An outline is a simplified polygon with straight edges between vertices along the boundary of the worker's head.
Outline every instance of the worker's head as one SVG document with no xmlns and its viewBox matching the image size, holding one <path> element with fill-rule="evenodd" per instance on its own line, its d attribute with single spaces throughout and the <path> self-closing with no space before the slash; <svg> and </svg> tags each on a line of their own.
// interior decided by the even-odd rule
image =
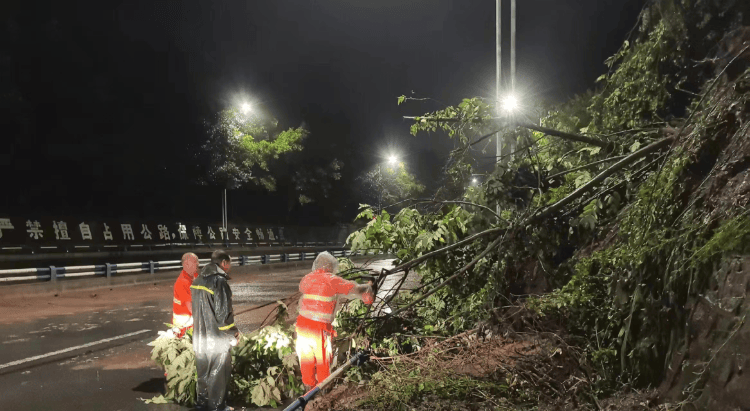
<svg viewBox="0 0 750 411">
<path fill-rule="evenodd" d="M 228 273 L 231 268 L 231 258 L 227 252 L 223 250 L 215 250 L 211 256 L 211 262 L 217 264 L 223 271 Z"/>
<path fill-rule="evenodd" d="M 194 276 L 197 274 L 199 266 L 199 260 L 197 255 L 193 253 L 185 253 L 182 257 L 181 261 L 182 265 L 184 271 L 190 275 Z"/>
<path fill-rule="evenodd" d="M 316 271 L 320 270 L 331 273 L 336 273 L 338 266 L 338 260 L 334 256 L 327 252 L 321 252 L 316 258 L 313 263 L 312 270 Z"/>
</svg>

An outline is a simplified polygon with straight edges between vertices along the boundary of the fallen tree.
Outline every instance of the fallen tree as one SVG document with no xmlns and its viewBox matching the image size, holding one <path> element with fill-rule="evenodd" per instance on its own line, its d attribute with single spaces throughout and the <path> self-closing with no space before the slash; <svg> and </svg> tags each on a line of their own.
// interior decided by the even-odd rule
<svg viewBox="0 0 750 411">
<path fill-rule="evenodd" d="M 380 276 L 419 271 L 422 285 L 391 300 L 392 313 L 372 318 L 366 308 L 355 306 L 342 314 L 343 336 L 359 345 L 369 345 L 393 362 L 378 371 L 394 377 L 405 377 L 393 364 L 407 364 L 423 348 L 423 339 L 444 337 L 489 325 L 499 332 L 510 332 L 502 322 L 513 309 L 541 326 L 516 335 L 544 335 L 548 344 L 574 355 L 582 382 L 575 391 L 561 391 L 544 401 L 562 401 L 568 407 L 589 405 L 596 407 L 624 385 L 648 388 L 663 382 L 670 373 L 680 375 L 680 395 L 661 393 L 663 402 L 709 404 L 710 368 L 716 354 L 700 360 L 693 379 L 677 371 L 690 364 L 683 355 L 691 340 L 688 324 L 721 265 L 734 253 L 746 253 L 750 230 L 750 184 L 741 177 L 749 169 L 750 79 L 750 30 L 737 29 L 749 6 L 726 1 L 712 3 L 653 1 L 643 10 L 640 32 L 609 60 L 610 72 L 601 77 L 602 89 L 549 111 L 540 126 L 504 127 L 500 132 L 522 142 L 513 161 L 486 177 L 481 186 L 464 188 L 478 163 L 472 148 L 498 130 L 493 107 L 479 98 L 467 99 L 456 106 L 415 117 L 411 133 L 443 131 L 457 142 L 446 170 L 448 187 L 429 199 L 418 199 L 394 215 L 384 212 L 377 216 L 365 205 L 360 216 L 368 220 L 368 225 L 348 238 L 353 249 L 379 249 L 397 256 L 396 266 Z M 740 314 L 725 330 L 730 339 L 717 341 L 714 351 L 725 352 L 727 342 L 741 333 L 745 318 Z M 707 39 L 706 17 L 720 46 Z M 407 401 L 420 401 L 428 392 L 416 390 Z M 725 399 L 720 408 L 741 405 L 741 400 Z M 689 99 L 679 90 L 691 90 Z M 531 377 L 532 385 L 543 377 Z"/>
</svg>

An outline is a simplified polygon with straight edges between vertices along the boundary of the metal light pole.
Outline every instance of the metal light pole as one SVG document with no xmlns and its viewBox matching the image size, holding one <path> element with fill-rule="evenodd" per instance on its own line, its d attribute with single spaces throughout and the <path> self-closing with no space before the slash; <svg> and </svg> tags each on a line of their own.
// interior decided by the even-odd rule
<svg viewBox="0 0 750 411">
<path fill-rule="evenodd" d="M 515 86 L 516 64 L 516 0 L 511 0 L 511 21 L 510 25 L 511 33 L 511 40 L 510 73 L 511 95 L 515 97 Z M 515 137 L 511 137 L 509 144 L 509 162 L 513 157 L 513 153 L 516 151 L 517 141 Z M 515 113 L 510 113 L 511 116 L 515 116 Z M 512 122 L 514 123 L 516 119 L 512 118 Z"/>
<path fill-rule="evenodd" d="M 511 75 L 511 94 L 515 96 L 515 85 L 516 63 L 516 0 L 511 0 L 511 27 L 510 25 L 511 33 L 511 55 L 510 60 L 511 66 L 510 71 L 511 69 L 510 77 Z"/>
<path fill-rule="evenodd" d="M 376 215 L 380 215 L 381 212 L 382 194 L 383 189 L 382 184 L 382 164 L 378 162 L 378 189 L 379 193 L 378 206 L 378 214 Z"/>
<path fill-rule="evenodd" d="M 378 163 L 378 188 L 379 192 L 378 205 L 378 216 L 381 212 L 382 202 L 382 196 L 384 189 L 383 185 L 382 170 L 382 161 Z M 398 162 L 398 157 L 391 155 L 387 161 L 391 164 L 395 166 Z"/>
<path fill-rule="evenodd" d="M 502 49 L 501 45 L 502 43 L 501 30 L 502 26 L 501 21 L 501 6 L 502 0 L 496 0 L 496 104 L 495 108 L 499 108 L 501 95 L 501 61 Z M 496 163 L 501 163 L 502 149 L 501 135 L 499 131 L 496 135 Z"/>
</svg>

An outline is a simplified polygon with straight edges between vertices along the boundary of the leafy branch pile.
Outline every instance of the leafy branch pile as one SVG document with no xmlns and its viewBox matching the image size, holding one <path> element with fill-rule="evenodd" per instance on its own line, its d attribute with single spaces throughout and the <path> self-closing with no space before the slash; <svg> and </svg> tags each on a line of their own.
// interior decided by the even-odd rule
<svg viewBox="0 0 750 411">
<path fill-rule="evenodd" d="M 589 371 L 586 392 L 576 393 L 572 403 L 594 402 L 623 386 L 650 386 L 662 380 L 675 353 L 687 344 L 689 311 L 709 285 L 716 266 L 729 254 L 748 252 L 750 187 L 741 177 L 750 167 L 750 57 L 750 5 L 727 0 L 716 2 L 652 0 L 641 14 L 638 29 L 607 63 L 610 71 L 599 78 L 600 89 L 547 110 L 540 122 L 521 118 L 493 119 L 494 107 L 480 98 L 466 99 L 459 105 L 416 117 L 411 132 L 445 132 L 457 144 L 446 166 L 446 186 L 429 199 L 413 199 L 412 205 L 392 214 L 363 205 L 359 217 L 370 222 L 347 239 L 353 249 L 379 249 L 397 256 L 396 266 L 383 275 L 419 270 L 422 285 L 391 300 L 392 313 L 373 319 L 362 306 L 342 313 L 341 323 L 351 339 L 380 349 L 381 355 L 402 356 L 420 349 L 419 338 L 448 336 L 500 319 L 509 306 L 524 306 L 564 337 L 564 345 L 581 351 L 577 365 Z M 512 150 L 480 186 L 466 187 L 473 173 L 483 168 L 480 145 L 497 129 Z M 703 384 L 693 384 L 685 394 L 685 402 L 699 394 Z M 397 367 L 388 369 L 392 378 L 406 378 Z"/>
<path fill-rule="evenodd" d="M 274 323 L 252 333 L 241 336 L 237 345 L 232 348 L 232 379 L 229 385 L 229 392 L 231 400 L 246 404 L 277 407 L 283 400 L 296 397 L 304 391 L 301 380 L 295 373 L 297 362 L 292 336 L 293 331 L 286 321 L 287 315 L 286 306 L 279 301 L 277 317 Z M 152 359 L 166 370 L 166 393 L 145 402 L 151 403 L 175 403 L 191 406 L 195 404 L 197 375 L 192 340 L 192 332 L 179 339 L 159 338 L 153 342 Z"/>
</svg>

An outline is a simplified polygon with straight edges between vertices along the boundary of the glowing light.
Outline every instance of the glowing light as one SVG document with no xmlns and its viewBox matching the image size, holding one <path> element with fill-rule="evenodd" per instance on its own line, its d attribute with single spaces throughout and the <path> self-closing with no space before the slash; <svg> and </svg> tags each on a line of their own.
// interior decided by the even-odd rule
<svg viewBox="0 0 750 411">
<path fill-rule="evenodd" d="M 246 114 L 251 111 L 252 107 L 247 103 L 243 103 L 241 107 L 241 112 L 242 110 L 243 114 Z"/>
<path fill-rule="evenodd" d="M 515 96 L 513 95 L 508 95 L 503 99 L 502 106 L 503 111 L 507 112 L 511 112 L 515 111 L 518 107 L 518 102 Z"/>
<path fill-rule="evenodd" d="M 396 164 L 398 160 L 399 159 L 395 156 L 391 155 L 390 157 L 389 155 L 388 162 L 391 164 Z"/>
<path fill-rule="evenodd" d="M 473 178 L 472 181 L 472 183 L 476 184 L 477 182 L 478 184 L 478 180 L 477 178 Z"/>
</svg>

